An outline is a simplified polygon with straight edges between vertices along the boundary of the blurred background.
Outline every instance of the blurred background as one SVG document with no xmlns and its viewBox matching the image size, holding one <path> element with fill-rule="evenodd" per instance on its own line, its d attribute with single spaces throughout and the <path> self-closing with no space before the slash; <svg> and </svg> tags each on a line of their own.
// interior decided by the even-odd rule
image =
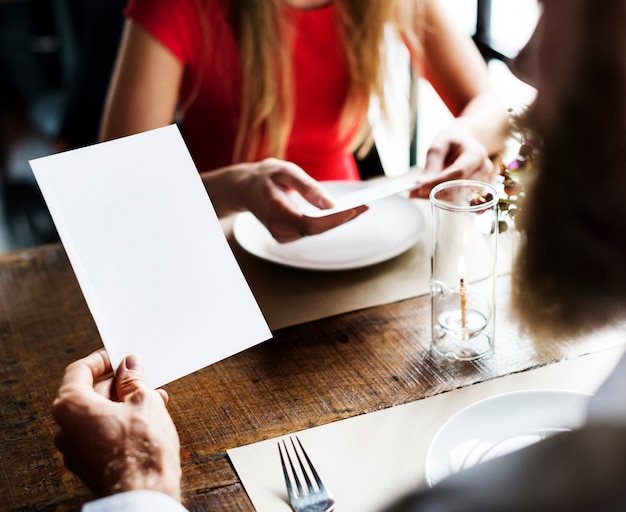
<svg viewBox="0 0 626 512">
<path fill-rule="evenodd" d="M 57 235 L 27 161 L 46 155 L 95 143 L 104 99 L 121 32 L 123 20 L 121 12 L 127 0 L 0 0 L 0 253 L 56 241 Z M 491 78 L 508 107 L 518 110 L 533 100 L 534 90 L 517 80 L 509 71 L 506 62 L 523 46 L 533 30 L 538 13 L 537 0 L 440 0 L 460 30 L 473 37 L 488 63 Z M 412 148 L 412 158 L 419 164 L 423 162 L 430 140 L 449 120 L 450 114 L 427 83 L 420 81 L 418 85 L 418 116 L 415 143 Z"/>
</svg>

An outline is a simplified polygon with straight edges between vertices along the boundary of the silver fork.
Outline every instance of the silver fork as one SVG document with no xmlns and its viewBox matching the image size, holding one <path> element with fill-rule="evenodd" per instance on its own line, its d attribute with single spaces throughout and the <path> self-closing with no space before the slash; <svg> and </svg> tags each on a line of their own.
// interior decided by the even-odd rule
<svg viewBox="0 0 626 512">
<path fill-rule="evenodd" d="M 297 444 L 301 453 L 304 457 L 304 462 L 294 442 L 293 438 L 289 438 L 301 473 L 306 484 L 306 489 L 304 488 L 303 483 L 294 465 L 294 460 L 284 440 L 282 442 L 282 449 L 279 441 L 278 447 L 284 476 L 288 494 L 292 509 L 296 512 L 330 512 L 334 510 L 335 506 L 335 502 L 321 480 L 317 472 L 312 464 L 299 439 L 296 437 Z M 311 480 L 309 473 L 312 475 L 316 485 L 315 486 Z M 285 455 L 289 464 L 290 472 L 285 461 Z M 294 483 L 297 490 L 294 489 Z"/>
</svg>

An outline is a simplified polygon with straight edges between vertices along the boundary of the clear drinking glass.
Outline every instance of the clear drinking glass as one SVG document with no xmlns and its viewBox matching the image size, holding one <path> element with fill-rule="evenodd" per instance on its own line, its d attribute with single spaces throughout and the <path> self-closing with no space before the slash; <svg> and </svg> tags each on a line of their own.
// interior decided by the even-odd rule
<svg viewBox="0 0 626 512">
<path fill-rule="evenodd" d="M 453 180 L 438 185 L 430 193 L 432 214 L 431 291 L 432 315 L 432 349 L 441 356 L 455 360 L 473 360 L 492 354 L 494 346 L 496 264 L 497 254 L 497 214 L 498 196 L 496 190 L 488 184 L 472 180 Z"/>
</svg>

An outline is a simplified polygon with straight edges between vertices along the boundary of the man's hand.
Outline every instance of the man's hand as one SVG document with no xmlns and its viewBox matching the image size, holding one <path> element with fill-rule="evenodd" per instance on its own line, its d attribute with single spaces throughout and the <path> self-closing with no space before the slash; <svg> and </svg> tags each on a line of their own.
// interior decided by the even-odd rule
<svg viewBox="0 0 626 512">
<path fill-rule="evenodd" d="M 153 490 L 165 493 L 180 501 L 181 497 L 180 484 L 181 474 L 179 437 L 166 407 L 168 396 L 164 390 L 152 390 L 146 384 L 142 361 L 138 356 L 128 356 L 121 364 L 115 378 L 106 351 L 100 350 L 67 366 L 57 397 L 52 404 L 52 413 L 59 427 L 54 441 L 64 456 L 67 467 L 84 481 L 98 497 L 130 490 Z"/>
</svg>

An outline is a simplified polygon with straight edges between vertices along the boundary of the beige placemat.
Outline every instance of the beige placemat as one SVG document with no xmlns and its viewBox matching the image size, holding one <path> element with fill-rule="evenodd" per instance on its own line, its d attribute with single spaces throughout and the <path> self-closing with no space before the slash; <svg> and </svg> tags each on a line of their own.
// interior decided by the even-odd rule
<svg viewBox="0 0 626 512">
<path fill-rule="evenodd" d="M 593 392 L 612 370 L 625 350 L 623 346 L 533 370 L 496 379 L 411 403 L 302 431 L 297 434 L 326 484 L 331 490 L 337 502 L 336 510 L 343 512 L 373 512 L 403 494 L 423 485 L 425 457 L 429 444 L 440 427 L 455 413 L 478 400 L 506 392 L 529 389 L 559 389 L 588 392 Z M 284 482 L 281 471 L 276 438 L 229 450 L 228 454 L 257 512 L 289 512 Z"/>
<path fill-rule="evenodd" d="M 242 249 L 232 235 L 233 217 L 221 220 L 226 237 L 270 327 L 274 330 L 343 313 L 394 302 L 429 293 L 431 217 L 429 200 L 414 200 L 425 220 L 425 227 L 422 238 L 408 251 L 388 261 L 365 268 L 346 271 L 310 271 L 290 268 L 259 259 Z M 504 273 L 510 270 L 511 256 L 505 238 L 500 237 L 498 273 Z"/>
</svg>

